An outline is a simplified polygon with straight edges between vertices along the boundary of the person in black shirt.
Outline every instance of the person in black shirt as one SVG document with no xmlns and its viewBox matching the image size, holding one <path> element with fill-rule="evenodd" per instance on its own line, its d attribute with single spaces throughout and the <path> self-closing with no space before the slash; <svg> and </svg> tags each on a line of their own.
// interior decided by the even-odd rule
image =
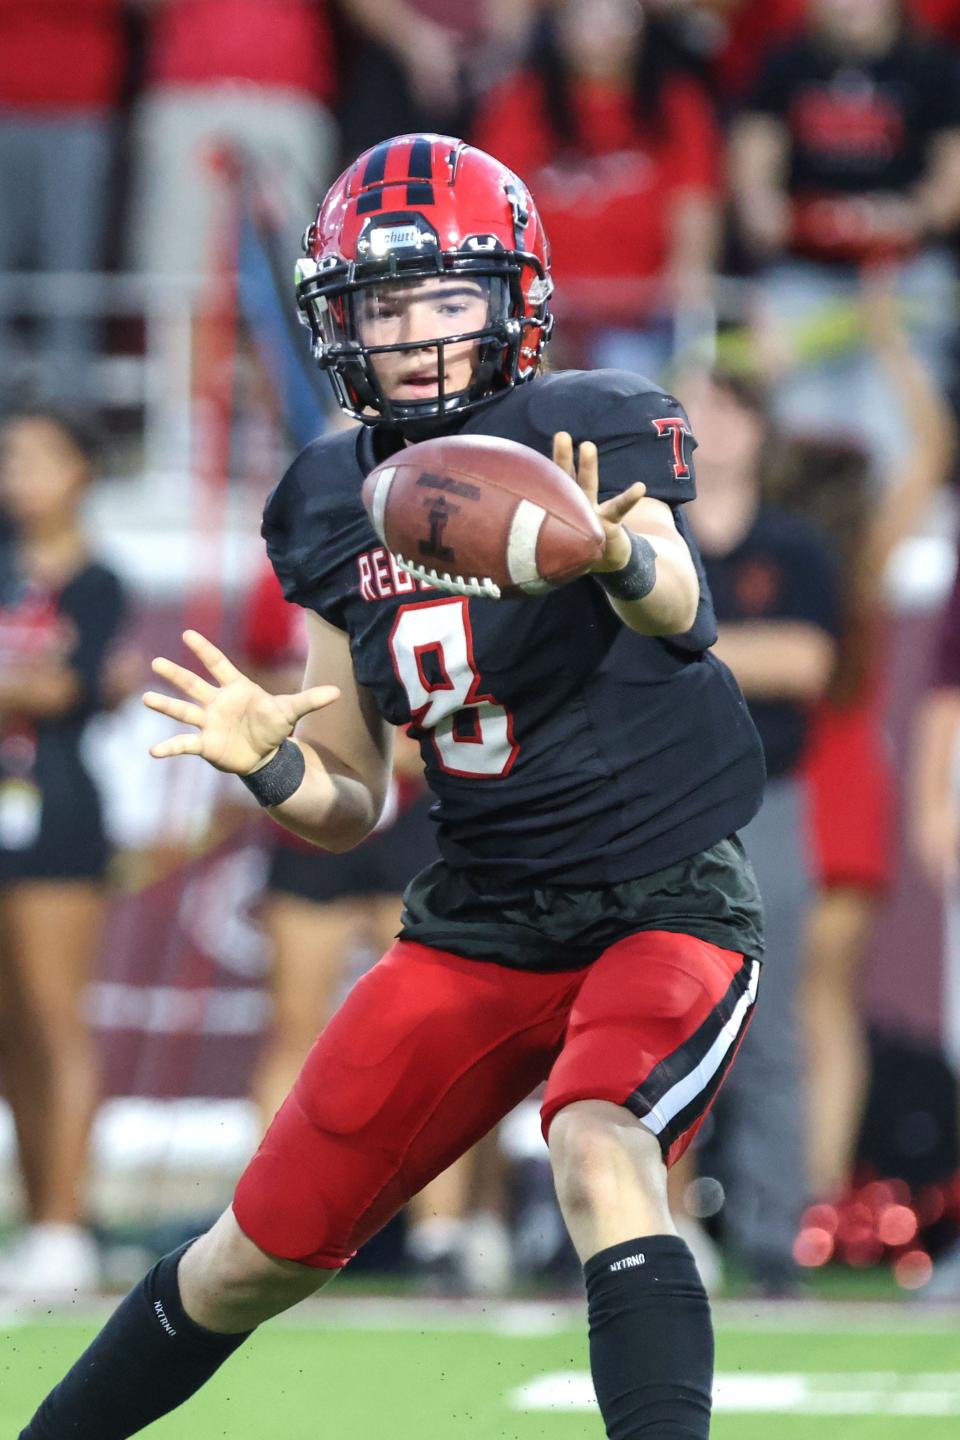
<svg viewBox="0 0 960 1440">
<path fill-rule="evenodd" d="M 108 849 L 97 789 L 82 757 L 85 725 L 103 704 L 104 666 L 124 619 L 124 598 L 117 576 L 92 556 L 79 512 L 96 464 L 96 438 L 86 422 L 65 412 L 38 410 L 9 417 L 0 435 L 0 501 L 12 524 L 12 536 L 0 549 L 0 985 L 4 997 L 0 1033 L 6 1090 L 14 1115 L 30 1227 L 0 1263 L 0 1291 L 55 1296 L 95 1287 L 97 1272 L 94 1242 L 82 1227 L 87 1144 L 97 1096 L 96 1064 L 82 1008 L 99 937 Z"/>
<path fill-rule="evenodd" d="M 791 427 L 846 436 L 866 445 L 883 476 L 908 455 L 911 433 L 892 402 L 887 380 L 864 347 L 864 327 L 859 310 L 859 270 L 880 265 L 896 267 L 897 289 L 916 346 L 941 384 L 947 375 L 948 347 L 955 333 L 954 296 L 959 275 L 953 250 L 960 220 L 960 58 L 953 49 L 912 28 L 897 0 L 853 7 L 844 0 L 814 0 L 805 32 L 773 52 L 732 134 L 731 177 L 741 234 L 764 274 L 767 323 L 795 368 L 777 384 L 777 412 Z"/>
<path fill-rule="evenodd" d="M 390 725 L 414 723 L 435 803 L 440 858 L 409 885 L 399 940 L 357 985 L 323 1031 L 224 1214 L 207 1235 L 157 1264 L 23 1430 L 23 1440 L 120 1440 L 188 1398 L 260 1322 L 328 1282 L 401 1205 L 546 1079 L 542 1116 L 562 1212 L 586 1271 L 594 1383 L 610 1440 L 653 1434 L 703 1440 L 709 1434 L 713 1345 L 708 1304 L 690 1252 L 676 1234 L 666 1198 L 666 1167 L 689 1145 L 726 1073 L 755 1005 L 762 943 L 758 892 L 736 831 L 757 813 L 763 785 L 762 750 L 731 672 L 711 654 L 715 614 L 682 506 L 694 496 L 693 438 L 680 403 L 647 380 L 615 371 L 537 376 L 551 326 L 548 245 L 524 183 L 492 157 L 447 136 L 402 136 L 360 157 L 332 188 L 308 234 L 297 299 L 342 408 L 364 425 L 308 445 L 268 500 L 262 531 L 286 596 L 306 608 L 310 650 L 302 693 L 269 697 L 200 634 L 184 637 L 211 680 L 163 658 L 153 668 L 187 698 L 147 693 L 148 706 L 192 727 L 153 747 L 157 758 L 193 754 L 240 776 L 285 827 L 332 850 L 352 848 L 375 826 L 389 773 Z M 607 542 L 593 573 L 548 595 L 493 603 L 416 579 L 381 544 L 360 499 L 364 475 L 406 443 L 447 431 L 510 438 L 556 458 L 596 508 Z"/>
<path fill-rule="evenodd" d="M 797 771 L 808 736 L 812 705 L 822 697 L 832 676 L 841 617 L 836 561 L 828 535 L 802 517 L 763 503 L 760 471 L 765 450 L 773 443 L 763 390 L 738 376 L 717 374 L 692 389 L 687 401 L 703 445 L 698 500 L 690 512 L 719 620 L 717 650 L 737 677 L 762 740 L 768 775 L 763 807 L 741 834 L 763 890 L 770 965 L 762 1010 L 747 1039 L 719 1112 L 728 1203 L 727 1231 L 758 1290 L 774 1295 L 788 1292 L 794 1283 L 793 1244 L 807 1194 L 805 1065 L 798 1003 L 807 919 L 813 897 L 802 778 Z"/>
</svg>

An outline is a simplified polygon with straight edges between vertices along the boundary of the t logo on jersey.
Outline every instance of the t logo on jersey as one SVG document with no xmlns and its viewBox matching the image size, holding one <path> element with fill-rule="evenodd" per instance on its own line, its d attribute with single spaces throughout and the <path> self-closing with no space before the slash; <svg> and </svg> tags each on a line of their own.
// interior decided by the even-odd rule
<svg viewBox="0 0 960 1440">
<path fill-rule="evenodd" d="M 685 454 L 684 440 L 688 437 L 692 439 L 692 434 L 684 418 L 680 416 L 652 419 L 651 423 L 660 438 L 672 438 L 673 456 L 672 467 L 674 480 L 690 479 L 691 470 Z"/>
</svg>

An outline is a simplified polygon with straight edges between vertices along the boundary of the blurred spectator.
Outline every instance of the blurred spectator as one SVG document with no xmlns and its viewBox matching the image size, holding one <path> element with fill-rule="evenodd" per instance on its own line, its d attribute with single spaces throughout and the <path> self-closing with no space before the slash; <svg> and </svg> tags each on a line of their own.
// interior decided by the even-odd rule
<svg viewBox="0 0 960 1440">
<path fill-rule="evenodd" d="M 867 445 L 886 474 L 902 458 L 912 433 L 889 403 L 889 387 L 865 351 L 855 306 L 858 269 L 864 265 L 897 262 L 897 287 L 906 304 L 914 338 L 941 384 L 945 378 L 947 349 L 955 331 L 956 262 L 951 249 L 960 215 L 960 63 L 952 51 L 910 27 L 897 0 L 812 0 L 806 31 L 770 57 L 747 109 L 733 131 L 731 167 L 741 233 L 759 262 L 771 265 L 764 282 L 767 319 L 797 365 L 778 388 L 778 412 L 792 427 L 850 436 Z"/>
<path fill-rule="evenodd" d="M 353 65 L 348 67 L 339 113 L 344 163 L 391 135 L 427 130 L 458 135 L 467 133 L 476 101 L 523 49 L 534 0 L 339 0 L 340 8 L 358 30 L 359 51 Z"/>
<path fill-rule="evenodd" d="M 960 738 L 960 565 L 940 623 L 930 690 L 917 717 L 913 755 L 911 804 L 909 810 L 912 843 L 931 884 L 941 893 L 954 888 L 960 878 L 960 793 L 958 765 L 958 742 Z M 960 1067 L 960 1052 L 954 1057 Z"/>
<path fill-rule="evenodd" d="M 495 89 L 479 112 L 472 139 L 516 170 L 532 188 L 551 243 L 554 275 L 568 315 L 601 332 L 592 342 L 591 362 L 660 375 L 674 353 L 699 334 L 709 302 L 718 235 L 719 137 L 708 100 L 695 80 L 674 65 L 670 30 L 631 0 L 561 0 L 546 13 L 526 67 Z"/>
<path fill-rule="evenodd" d="M 930 687 L 915 716 L 911 763 L 911 791 L 908 811 L 911 842 L 932 885 L 944 900 L 944 975 L 943 979 L 944 1049 L 956 1076 L 960 1078 L 960 565 L 941 620 Z M 953 1301 L 960 1299 L 960 1242 L 937 1258 L 932 1278 L 924 1288 L 924 1298 Z"/>
<path fill-rule="evenodd" d="M 793 1244 L 808 1191 L 805 1160 L 807 1113 L 801 1025 L 797 1002 L 803 963 L 805 930 L 812 891 L 804 839 L 804 793 L 799 767 L 808 728 L 810 707 L 825 691 L 833 666 L 840 619 L 837 579 L 830 540 L 808 521 L 762 503 L 762 463 L 770 438 L 765 394 L 745 379 L 715 373 L 685 395 L 693 429 L 698 437 L 698 497 L 690 516 L 714 600 L 719 634 L 714 650 L 738 678 L 763 744 L 769 778 L 761 811 L 740 835 L 756 871 L 764 901 L 767 958 L 762 982 L 764 997 L 718 1105 L 727 1193 L 725 1232 L 746 1264 L 753 1284 L 766 1295 L 788 1294 L 794 1282 Z"/>
<path fill-rule="evenodd" d="M 812 851 L 818 894 L 810 919 L 802 1008 L 809 1061 L 811 1112 L 809 1147 L 811 1184 L 816 1197 L 835 1200 L 849 1183 L 867 1083 L 866 1043 L 858 993 L 859 978 L 879 906 L 893 871 L 894 774 L 884 721 L 887 619 L 882 586 L 891 556 L 900 542 L 914 533 L 949 472 L 955 449 L 955 426 L 949 409 L 925 367 L 910 350 L 893 294 L 876 278 L 861 291 L 867 333 L 874 356 L 913 435 L 912 450 L 893 487 L 878 491 L 865 450 L 833 441 L 795 442 L 773 471 L 770 483 L 780 503 L 825 527 L 832 534 L 842 560 L 843 632 L 830 688 L 812 718 L 804 769 L 810 794 Z"/>
<path fill-rule="evenodd" d="M 126 62 L 120 0 L 0 0 L 0 272 L 28 271 L 80 273 L 98 269 L 102 263 L 114 137 L 114 114 Z M 0 390 L 10 395 L 28 383 L 35 394 L 71 396 L 90 391 L 86 365 L 97 344 L 97 327 L 82 312 L 62 303 L 38 322 L 34 348 L 10 328 L 7 297 L 0 296 Z"/>
<path fill-rule="evenodd" d="M 751 92 L 767 53 L 803 26 L 809 0 L 682 0 L 678 7 L 673 0 L 656 0 L 656 8 L 681 20 L 688 46 L 705 61 L 723 111 L 727 112 Z"/>
<path fill-rule="evenodd" d="M 15 539 L 0 556 L 0 1048 L 6 1092 L 13 1112 L 29 1226 L 0 1266 L 0 1289 L 30 1295 L 69 1295 L 97 1284 L 96 1250 L 83 1225 L 88 1136 L 97 1100 L 97 1069 L 82 1005 L 99 943 L 108 852 L 97 788 L 83 761 L 82 744 L 86 723 L 103 707 L 102 682 L 109 653 L 123 622 L 124 599 L 117 577 L 91 555 L 79 512 L 97 465 L 96 440 L 82 421 L 52 409 L 22 412 L 6 422 L 0 447 L 0 501 L 15 526 Z"/>
<path fill-rule="evenodd" d="M 137 0 L 148 11 L 146 87 L 135 119 L 134 252 L 139 267 L 151 275 L 195 278 L 209 271 L 217 259 L 220 273 L 234 264 L 233 234 L 227 232 L 212 157 L 226 146 L 261 166 L 288 201 L 291 256 L 295 257 L 302 217 L 329 180 L 336 157 L 335 129 L 329 109 L 334 86 L 335 60 L 325 0 Z"/>
</svg>

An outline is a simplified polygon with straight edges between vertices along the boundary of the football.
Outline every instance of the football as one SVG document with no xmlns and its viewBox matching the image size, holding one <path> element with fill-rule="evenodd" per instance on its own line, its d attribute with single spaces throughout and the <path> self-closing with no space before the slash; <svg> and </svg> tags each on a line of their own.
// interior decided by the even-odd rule
<svg viewBox="0 0 960 1440">
<path fill-rule="evenodd" d="M 524 445 L 498 437 L 473 435 L 436 438 L 413 445 L 373 469 L 364 480 L 362 497 L 374 529 L 402 569 L 437 588 L 459 594 L 496 599 L 541 595 L 584 574 L 602 553 L 605 538 L 599 519 L 577 483 L 547 457 Z"/>
</svg>

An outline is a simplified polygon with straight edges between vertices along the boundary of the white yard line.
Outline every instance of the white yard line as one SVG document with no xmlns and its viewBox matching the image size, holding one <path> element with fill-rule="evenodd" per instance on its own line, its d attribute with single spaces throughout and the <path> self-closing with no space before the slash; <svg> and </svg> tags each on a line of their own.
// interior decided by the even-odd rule
<svg viewBox="0 0 960 1440">
<path fill-rule="evenodd" d="M 926 1416 L 960 1416 L 960 1373 L 916 1375 L 892 1374 L 861 1374 L 747 1373 L 717 1374 L 714 1386 L 714 1412 L 734 1414 L 770 1414 Z M 517 1411 L 584 1412 L 597 1409 L 592 1383 L 588 1372 L 556 1372 L 537 1377 L 510 1393 L 508 1404 Z"/>
</svg>

